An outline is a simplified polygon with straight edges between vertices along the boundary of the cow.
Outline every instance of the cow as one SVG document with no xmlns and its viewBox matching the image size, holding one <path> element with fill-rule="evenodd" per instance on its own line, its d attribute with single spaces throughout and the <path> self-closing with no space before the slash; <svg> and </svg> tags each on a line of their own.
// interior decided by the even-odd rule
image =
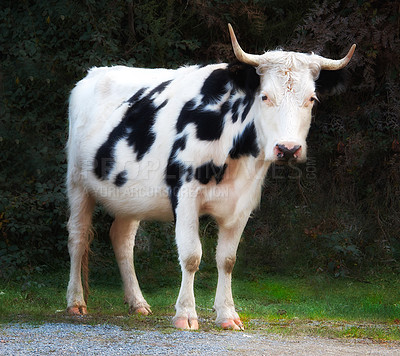
<svg viewBox="0 0 400 356">
<path fill-rule="evenodd" d="M 151 313 L 150 306 L 142 295 L 134 269 L 133 254 L 136 233 L 141 220 L 175 221 L 175 235 L 182 275 L 180 291 L 175 307 L 174 326 L 179 329 L 199 329 L 193 287 L 195 273 L 199 268 L 202 252 L 198 229 L 200 216 L 208 215 L 214 218 L 218 226 L 218 241 L 216 251 L 218 278 L 214 305 L 217 325 L 225 329 L 242 330 L 244 325 L 235 309 L 231 288 L 231 277 L 240 238 L 251 213 L 259 204 L 264 178 L 271 163 L 289 161 L 304 162 L 307 152 L 306 138 L 309 130 L 313 108 L 321 82 L 325 83 L 331 91 L 342 83 L 330 74 L 337 70 L 338 78 L 343 78 L 340 70 L 348 64 L 355 50 L 354 44 L 343 59 L 333 60 L 318 55 L 276 50 L 257 55 L 244 52 L 238 42 L 230 24 L 229 31 L 236 60 L 232 63 L 184 66 L 177 69 L 148 69 L 119 66 L 92 68 L 71 92 L 69 106 L 69 123 L 67 185 L 70 214 L 67 226 L 69 232 L 68 247 L 71 265 L 67 296 L 67 309 L 70 315 L 83 315 L 87 313 L 87 297 L 82 286 L 82 274 L 86 286 L 92 214 L 96 202 L 100 203 L 115 217 L 110 230 L 110 237 L 124 286 L 124 297 L 131 313 L 146 315 Z"/>
</svg>

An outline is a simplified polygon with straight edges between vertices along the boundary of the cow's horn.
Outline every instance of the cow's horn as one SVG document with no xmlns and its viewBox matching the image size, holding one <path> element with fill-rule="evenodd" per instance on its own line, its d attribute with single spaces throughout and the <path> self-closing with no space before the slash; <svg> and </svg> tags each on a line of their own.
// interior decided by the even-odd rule
<svg viewBox="0 0 400 356">
<path fill-rule="evenodd" d="M 357 44 L 353 44 L 345 57 L 339 60 L 334 60 L 318 56 L 318 62 L 322 70 L 338 70 L 343 68 L 348 64 L 354 53 Z"/>
<path fill-rule="evenodd" d="M 258 66 L 259 64 L 259 56 L 255 55 L 249 54 L 243 51 L 238 42 L 231 24 L 228 24 L 232 45 L 236 58 L 241 62 L 249 64 L 253 66 Z"/>
</svg>

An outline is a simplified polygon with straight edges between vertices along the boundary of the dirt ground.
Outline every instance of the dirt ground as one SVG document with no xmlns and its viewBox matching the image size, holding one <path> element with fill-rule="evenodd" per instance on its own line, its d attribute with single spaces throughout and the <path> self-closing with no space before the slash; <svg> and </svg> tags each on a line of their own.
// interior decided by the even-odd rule
<svg viewBox="0 0 400 356">
<path fill-rule="evenodd" d="M 95 325 L 60 323 L 47 323 L 39 325 L 33 325 L 24 323 L 0 324 L 0 355 L 42 355 L 46 354 L 63 355 L 179 355 L 214 355 L 219 354 L 252 355 L 333 355 L 337 356 L 346 355 L 400 355 L 400 343 L 393 342 L 379 343 L 363 339 L 352 339 L 348 340 L 313 337 L 288 337 L 257 331 L 245 332 L 219 331 L 176 331 L 168 333 L 157 331 L 135 330 L 107 324 Z"/>
</svg>

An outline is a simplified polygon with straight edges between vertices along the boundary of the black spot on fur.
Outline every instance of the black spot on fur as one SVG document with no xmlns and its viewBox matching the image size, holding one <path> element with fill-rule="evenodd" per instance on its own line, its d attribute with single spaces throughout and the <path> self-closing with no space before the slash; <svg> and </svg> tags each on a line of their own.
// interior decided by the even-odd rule
<svg viewBox="0 0 400 356">
<path fill-rule="evenodd" d="M 137 102 L 138 100 L 143 94 L 145 92 L 146 88 L 142 88 L 137 92 L 129 99 L 128 100 L 129 103 L 132 104 Z"/>
<path fill-rule="evenodd" d="M 165 89 L 171 82 L 173 80 L 171 80 L 163 82 L 156 87 L 149 93 L 148 97 L 151 98 L 155 95 L 153 94 L 158 94 L 162 93 Z"/>
<path fill-rule="evenodd" d="M 232 122 L 235 123 L 238 119 L 239 111 L 238 113 L 242 100 L 242 98 L 240 98 L 236 100 L 232 106 Z"/>
<path fill-rule="evenodd" d="M 177 206 L 178 200 L 177 196 L 182 185 L 183 184 L 182 179 L 185 173 L 186 169 L 185 165 L 177 161 L 169 161 L 166 170 L 166 183 L 169 188 L 169 196 L 171 203 L 173 211 L 175 218 L 175 211 Z"/>
<path fill-rule="evenodd" d="M 169 196 L 171 204 L 175 219 L 176 219 L 176 208 L 178 204 L 178 195 L 181 188 L 184 182 L 184 181 L 189 182 L 193 179 L 193 168 L 190 166 L 188 166 L 178 160 L 172 160 L 174 161 L 169 161 L 166 170 L 166 183 L 168 187 L 169 191 Z"/>
<path fill-rule="evenodd" d="M 225 171 L 227 167 L 227 164 L 222 165 L 224 166 L 219 166 L 215 165 L 212 161 L 210 161 L 196 168 L 194 175 L 195 179 L 196 179 L 202 184 L 207 184 L 212 180 L 210 179 L 215 178 L 217 184 L 221 182 L 223 178 Z"/>
<path fill-rule="evenodd" d="M 185 170 L 185 166 L 178 161 L 173 161 L 168 163 L 166 170 L 166 182 L 169 187 L 172 188 L 180 187 L 182 185 L 181 178 L 184 174 Z"/>
<path fill-rule="evenodd" d="M 224 118 L 230 107 L 230 102 L 225 102 L 218 111 L 214 111 L 206 110 L 203 105 L 196 107 L 194 101 L 191 100 L 184 105 L 179 116 L 176 124 L 176 128 L 178 133 L 182 132 L 185 127 L 190 123 L 193 123 L 197 126 L 196 135 L 199 140 L 211 141 L 219 139 L 222 134 L 224 122 Z"/>
<path fill-rule="evenodd" d="M 189 166 L 188 168 L 187 166 L 187 172 L 186 181 L 189 182 L 193 179 L 193 167 Z"/>
<path fill-rule="evenodd" d="M 334 71 L 325 70 L 321 70 L 318 78 L 316 81 L 316 90 L 318 94 L 325 95 L 333 95 L 341 93 L 345 91 L 348 81 L 349 73 L 347 69 L 342 69 Z"/>
<path fill-rule="evenodd" d="M 126 137 L 126 133 L 125 129 L 122 125 L 118 125 L 112 132 L 109 136 L 105 143 L 99 148 L 96 154 L 94 162 L 94 171 L 97 177 L 101 179 L 106 179 L 109 175 L 115 163 L 114 158 L 114 148 L 118 141 Z"/>
<path fill-rule="evenodd" d="M 159 110 L 167 104 L 167 99 L 160 106 L 155 106 L 153 100 L 150 99 L 153 94 L 151 93 L 131 106 L 127 111 L 121 124 L 124 125 L 127 131 L 127 135 L 128 145 L 133 147 L 135 152 L 137 153 L 137 159 L 139 162 L 149 150 L 155 140 L 155 133 L 151 130 L 153 125 L 154 125 L 156 116 Z"/>
<path fill-rule="evenodd" d="M 114 183 L 117 187 L 120 187 L 124 185 L 127 181 L 127 171 L 125 170 L 121 172 L 116 176 Z"/>
<path fill-rule="evenodd" d="M 240 107 L 240 105 L 244 105 L 244 107 L 241 118 L 241 121 L 244 122 L 254 102 L 255 97 L 260 86 L 260 78 L 253 66 L 236 61 L 228 65 L 228 71 L 232 82 L 235 89 L 240 90 L 245 93 L 244 99 L 240 102 L 238 102 L 240 99 L 233 104 L 232 109 L 232 121 L 236 122 L 238 118 L 238 110 Z"/>
<path fill-rule="evenodd" d="M 219 102 L 224 94 L 226 94 L 228 91 L 227 85 L 229 80 L 229 74 L 227 70 L 223 69 L 218 69 L 213 71 L 210 75 L 205 81 L 201 89 L 201 93 L 203 97 L 202 101 L 204 105 L 211 103 L 213 104 Z"/>
<path fill-rule="evenodd" d="M 240 90 L 253 97 L 254 97 L 260 85 L 260 78 L 256 71 L 254 67 L 244 63 L 238 62 L 240 61 L 236 61 L 228 65 L 228 70 L 230 78 L 233 83 L 235 88 Z"/>
<path fill-rule="evenodd" d="M 244 122 L 254 102 L 255 97 L 254 94 L 247 93 L 243 101 L 243 105 L 245 106 L 241 117 L 241 122 Z"/>
<path fill-rule="evenodd" d="M 230 157 L 233 159 L 237 159 L 243 156 L 247 156 L 252 155 L 253 157 L 257 157 L 259 153 L 259 148 L 257 142 L 257 137 L 255 128 L 254 123 L 250 123 L 252 124 L 247 125 L 243 132 L 241 134 L 234 138 L 233 145 L 229 153 Z"/>
<path fill-rule="evenodd" d="M 161 93 L 171 81 L 167 81 L 162 83 L 155 88 L 147 95 L 143 97 L 146 88 L 141 89 L 128 100 L 129 106 L 124 116 L 119 124 L 112 130 L 107 139 L 98 150 L 95 157 L 94 168 L 96 176 L 100 179 L 107 179 L 114 166 L 115 162 L 114 152 L 116 144 L 122 139 L 126 139 L 129 146 L 131 146 L 137 155 L 137 159 L 139 162 L 150 149 L 155 140 L 155 134 L 152 130 L 157 115 L 160 109 L 167 105 L 167 100 L 158 106 L 155 105 L 153 95 Z"/>
<path fill-rule="evenodd" d="M 183 151 L 186 147 L 186 143 L 187 139 L 186 135 L 176 139 L 172 147 L 168 161 L 165 174 L 166 174 L 165 179 L 167 185 L 169 189 L 169 196 L 171 203 L 173 211 L 175 217 L 175 212 L 178 201 L 177 196 L 182 185 L 185 174 L 186 174 L 186 179 L 188 182 L 188 177 L 193 175 L 192 171 L 193 171 L 192 167 L 188 167 L 177 159 L 177 155 L 178 151 Z"/>
<path fill-rule="evenodd" d="M 172 152 L 174 158 L 175 156 L 177 151 L 179 150 L 183 151 L 186 147 L 187 136 L 185 135 L 180 138 L 176 139 L 172 148 Z"/>
</svg>

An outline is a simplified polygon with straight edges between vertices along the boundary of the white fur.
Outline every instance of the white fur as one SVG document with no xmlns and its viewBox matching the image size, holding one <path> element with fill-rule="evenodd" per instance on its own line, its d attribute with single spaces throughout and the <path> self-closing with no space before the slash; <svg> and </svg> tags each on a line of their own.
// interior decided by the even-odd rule
<svg viewBox="0 0 400 356">
<path fill-rule="evenodd" d="M 82 256 L 86 247 L 95 200 L 103 204 L 116 219 L 111 229 L 111 238 L 124 284 L 125 298 L 132 310 L 149 307 L 142 295 L 135 274 L 133 263 L 134 238 L 140 220 L 171 220 L 173 216 L 165 178 L 165 173 L 169 156 L 176 137 L 175 124 L 184 104 L 194 98 L 201 99 L 200 90 L 205 80 L 215 69 L 226 68 L 226 64 L 217 64 L 200 68 L 196 66 L 184 67 L 177 70 L 117 67 L 92 69 L 85 78 L 78 83 L 71 93 L 69 113 L 68 166 L 67 186 L 71 210 L 69 224 L 69 250 L 71 258 L 71 273 L 67 295 L 68 307 L 86 306 L 83 299 L 80 273 Z M 289 141 L 302 146 L 301 160 L 306 158 L 306 137 L 310 125 L 312 104 L 307 101 L 314 93 L 314 80 L 318 71 L 311 60 L 312 56 L 277 51 L 264 54 L 268 60 L 258 68 L 261 79 L 261 84 L 253 105 L 244 122 L 239 119 L 232 124 L 231 111 L 226 115 L 222 137 L 214 142 L 197 140 L 195 124 L 188 124 L 180 135 L 188 135 L 185 151 L 177 151 L 176 158 L 195 168 L 211 160 L 217 165 L 228 164 L 223 180 L 218 184 L 213 180 L 205 186 L 194 179 L 183 184 L 179 192 L 176 210 L 176 239 L 182 271 L 182 283 L 176 306 L 175 320 L 188 319 L 188 327 L 197 318 L 193 288 L 195 270 L 201 258 L 201 245 L 198 233 L 198 217 L 203 214 L 209 214 L 215 217 L 220 229 L 216 258 L 219 273 L 215 304 L 218 324 L 238 318 L 233 302 L 231 290 L 231 272 L 226 270 L 227 263 L 235 259 L 236 251 L 242 232 L 251 213 L 259 203 L 263 181 L 270 163 L 275 159 L 274 148 L 277 143 Z M 167 104 L 159 112 L 153 129 L 156 134 L 155 142 L 140 162 L 125 140 L 119 141 L 115 148 L 116 161 L 109 180 L 98 180 L 93 171 L 94 158 L 99 147 L 103 144 L 114 127 L 118 125 L 129 105 L 126 101 L 141 88 L 146 87 L 145 95 L 162 82 L 172 80 L 171 84 L 153 100 L 158 105 L 168 100 Z M 228 157 L 233 140 L 253 119 L 255 124 L 260 152 L 259 157 L 247 156 L 234 160 Z M 122 169 L 128 171 L 126 184 L 118 188 L 113 183 L 116 176 Z M 264 92 L 270 98 L 266 103 L 260 99 Z M 234 96 L 239 97 L 242 93 L 238 92 Z M 206 109 L 216 109 L 211 105 Z"/>
</svg>

